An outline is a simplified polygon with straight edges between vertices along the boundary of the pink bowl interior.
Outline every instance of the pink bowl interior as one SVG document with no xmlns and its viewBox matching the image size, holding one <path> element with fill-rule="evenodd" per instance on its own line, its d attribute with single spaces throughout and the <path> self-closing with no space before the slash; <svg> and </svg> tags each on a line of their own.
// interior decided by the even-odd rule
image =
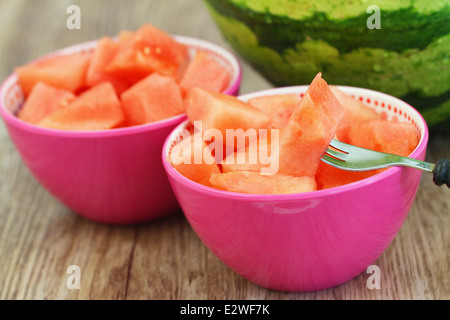
<svg viewBox="0 0 450 320">
<path fill-rule="evenodd" d="M 148 124 L 123 128 L 85 132 L 48 129 L 29 124 L 15 117 L 24 102 L 24 96 L 16 76 L 13 72 L 4 82 L 0 89 L 0 111 L 10 135 L 24 162 L 40 183 L 64 204 L 75 212 L 87 218 L 104 223 L 125 224 L 151 220 L 171 213 L 179 208 L 162 165 L 160 156 L 163 144 L 168 134 L 186 118 L 185 113 L 163 120 Z M 187 45 L 191 58 L 200 50 L 208 52 L 230 71 L 231 78 L 228 88 L 223 92 L 227 94 L 238 95 L 242 76 L 241 67 L 236 57 L 228 51 L 210 42 L 183 36 L 174 36 L 176 40 Z M 91 52 L 95 48 L 97 41 L 91 41 L 59 50 L 41 58 L 78 52 Z"/>
<path fill-rule="evenodd" d="M 187 219 L 199 237 L 212 252 L 231 269 L 252 282 L 269 289 L 291 292 L 300 292 L 326 289 L 345 283 L 361 273 L 378 258 L 393 240 L 406 218 L 414 199 L 420 180 L 421 172 L 415 169 L 394 167 L 369 178 L 335 188 L 299 194 L 265 195 L 234 193 L 210 188 L 191 181 L 180 174 L 166 160 L 170 150 L 182 138 L 181 131 L 189 124 L 187 119 L 169 135 L 164 146 L 162 156 L 164 166 L 177 199 Z M 414 124 L 420 134 L 420 142 L 410 157 L 424 160 L 428 139 L 428 129 L 421 115 L 409 105 L 391 96 L 365 89 L 339 86 L 341 90 L 361 100 L 391 120 L 406 121 Z M 240 96 L 245 101 L 255 96 L 288 93 L 304 94 L 308 86 L 296 86 L 267 90 Z"/>
</svg>

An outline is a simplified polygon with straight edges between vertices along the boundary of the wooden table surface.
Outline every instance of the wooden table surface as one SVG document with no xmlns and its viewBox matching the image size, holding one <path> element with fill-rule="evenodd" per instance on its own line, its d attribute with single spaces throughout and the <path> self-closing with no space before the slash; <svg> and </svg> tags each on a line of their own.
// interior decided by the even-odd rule
<svg viewBox="0 0 450 320">
<path fill-rule="evenodd" d="M 5 126 L 0 123 L 0 300 L 39 299 L 162 299 L 166 300 L 205 299 L 343 299 L 448 300 L 450 296 L 449 270 L 450 244 L 450 189 L 434 187 L 430 175 L 424 175 L 411 211 L 397 237 L 375 264 L 380 267 L 381 289 L 369 289 L 366 284 L 370 274 L 363 273 L 351 281 L 338 287 L 316 292 L 300 293 L 286 293 L 268 290 L 251 283 L 229 269 L 207 249 L 192 230 L 181 212 L 160 220 L 133 226 L 110 226 L 98 224 L 79 217 L 54 199 L 35 179 L 21 160 L 8 135 Z M 3 81 L 15 66 L 22 64 L 58 48 L 108 35 L 113 36 L 123 29 L 136 29 L 144 23 L 148 22 L 171 33 L 203 38 L 230 48 L 222 37 L 201 0 L 131 0 L 95 0 L 60 1 L 50 0 L 0 0 L 0 77 Z M 241 92 L 245 93 L 272 87 L 242 60 L 244 74 Z M 443 156 L 450 156 L 450 135 L 432 135 L 427 160 L 434 161 Z M 68 30 L 66 24 L 69 15 L 66 11 L 70 4 L 77 4 L 81 10 L 81 29 Z M 80 266 L 81 289 L 69 289 L 67 268 L 71 265 Z"/>
</svg>

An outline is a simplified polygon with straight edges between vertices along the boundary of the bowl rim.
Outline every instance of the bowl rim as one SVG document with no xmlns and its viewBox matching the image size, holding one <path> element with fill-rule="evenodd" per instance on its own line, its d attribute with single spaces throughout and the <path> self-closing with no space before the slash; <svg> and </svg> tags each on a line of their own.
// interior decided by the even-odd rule
<svg viewBox="0 0 450 320">
<path fill-rule="evenodd" d="M 18 78 L 16 74 L 12 71 L 7 77 L 0 86 L 0 114 L 5 122 L 22 130 L 37 134 L 52 136 L 74 138 L 104 138 L 129 135 L 158 130 L 178 124 L 186 118 L 186 112 L 175 116 L 150 123 L 120 128 L 90 131 L 70 130 L 55 129 L 42 127 L 23 121 L 8 110 L 4 101 L 8 89 L 16 83 Z M 231 51 L 226 48 L 207 40 L 188 36 L 171 34 L 171 36 L 176 40 L 188 46 L 189 49 L 207 49 L 216 53 L 227 60 L 230 66 L 234 71 L 228 87 L 222 92 L 226 94 L 238 93 L 242 80 L 242 66 L 236 55 Z M 54 51 L 37 58 L 28 63 L 32 63 L 55 56 L 62 55 L 94 49 L 100 39 L 95 40 L 91 40 L 68 46 Z"/>
<path fill-rule="evenodd" d="M 185 177 L 176 170 L 167 160 L 168 152 L 170 145 L 174 139 L 174 135 L 179 129 L 184 127 L 189 123 L 189 119 L 186 119 L 169 134 L 164 143 L 162 151 L 162 162 L 168 176 L 187 187 L 203 194 L 207 194 L 219 198 L 224 198 L 242 201 L 275 202 L 291 202 L 304 200 L 319 199 L 352 191 L 356 189 L 365 187 L 386 179 L 400 172 L 404 168 L 396 167 L 395 166 L 367 178 L 343 185 L 327 189 L 306 192 L 302 193 L 284 194 L 250 194 L 227 191 L 213 188 L 195 182 Z M 415 158 L 423 152 L 426 152 L 429 136 L 429 131 L 426 122 L 421 114 L 413 107 L 400 99 L 385 93 L 369 89 L 349 86 L 335 85 L 340 89 L 347 92 L 351 91 L 356 92 L 377 95 L 403 105 L 411 111 L 420 121 L 420 125 L 423 131 L 418 144 L 409 157 Z M 277 94 L 291 92 L 294 90 L 306 90 L 310 85 L 298 85 L 267 89 L 245 94 L 238 96 L 239 99 L 248 99 L 254 96 L 259 96 L 265 94 Z"/>
</svg>

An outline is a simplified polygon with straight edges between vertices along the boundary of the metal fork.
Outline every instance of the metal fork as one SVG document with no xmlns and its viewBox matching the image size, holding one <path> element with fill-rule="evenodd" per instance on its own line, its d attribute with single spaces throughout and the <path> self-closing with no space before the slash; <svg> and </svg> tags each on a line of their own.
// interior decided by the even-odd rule
<svg viewBox="0 0 450 320">
<path fill-rule="evenodd" d="M 433 174 L 433 182 L 439 186 L 446 184 L 450 189 L 450 163 L 448 159 L 444 158 L 438 160 L 435 164 L 407 157 L 386 153 L 379 152 L 350 145 L 333 139 L 326 151 L 322 156 L 321 160 L 330 165 L 344 170 L 355 171 L 364 171 L 385 168 L 393 166 L 404 166 L 419 169 Z"/>
</svg>

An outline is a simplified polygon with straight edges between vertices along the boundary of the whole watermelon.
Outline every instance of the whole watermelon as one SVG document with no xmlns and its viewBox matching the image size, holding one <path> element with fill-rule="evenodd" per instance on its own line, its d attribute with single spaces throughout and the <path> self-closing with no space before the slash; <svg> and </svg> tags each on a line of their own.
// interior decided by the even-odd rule
<svg viewBox="0 0 450 320">
<path fill-rule="evenodd" d="M 378 1 L 356 0 L 348 1 L 334 0 L 204 0 L 224 36 L 237 52 L 275 86 L 309 84 L 318 72 L 322 72 L 329 83 L 369 88 L 396 96 L 408 102 L 422 113 L 432 131 L 450 132 L 450 0 L 390 0 Z"/>
</svg>

